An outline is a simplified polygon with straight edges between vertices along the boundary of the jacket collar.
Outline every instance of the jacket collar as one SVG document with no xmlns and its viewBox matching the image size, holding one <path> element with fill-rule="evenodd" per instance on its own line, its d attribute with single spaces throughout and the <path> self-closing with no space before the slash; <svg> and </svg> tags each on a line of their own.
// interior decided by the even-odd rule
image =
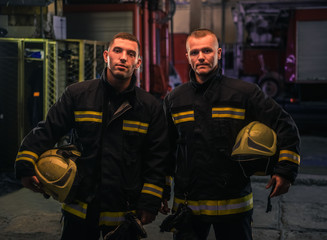
<svg viewBox="0 0 327 240">
<path fill-rule="evenodd" d="M 193 69 L 191 69 L 189 73 L 191 85 L 195 88 L 196 91 L 206 91 L 209 87 L 210 86 L 214 85 L 221 80 L 221 72 L 219 68 L 217 69 L 211 73 L 209 75 L 207 79 L 204 83 L 201 84 L 196 81 L 195 73 Z"/>
<path fill-rule="evenodd" d="M 136 77 L 134 73 L 133 73 L 131 81 L 129 86 L 122 92 L 118 93 L 115 89 L 109 82 L 107 79 L 106 75 L 107 67 L 103 70 L 101 77 L 101 79 L 103 83 L 104 89 L 105 87 L 106 92 L 108 92 L 109 99 L 118 98 L 122 98 L 130 100 L 135 96 L 135 89 Z"/>
</svg>

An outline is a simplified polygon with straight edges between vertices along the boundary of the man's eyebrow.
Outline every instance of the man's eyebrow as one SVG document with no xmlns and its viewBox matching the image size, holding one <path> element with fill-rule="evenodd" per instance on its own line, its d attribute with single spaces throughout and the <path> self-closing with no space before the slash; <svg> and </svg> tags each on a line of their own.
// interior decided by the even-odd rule
<svg viewBox="0 0 327 240">
<path fill-rule="evenodd" d="M 129 53 L 132 53 L 136 55 L 136 51 L 131 49 L 127 49 L 125 50 Z M 116 46 L 112 49 L 115 50 L 124 50 L 122 47 Z"/>
<path fill-rule="evenodd" d="M 201 51 L 204 50 L 212 50 L 212 48 L 210 47 L 205 47 L 201 49 Z"/>
</svg>

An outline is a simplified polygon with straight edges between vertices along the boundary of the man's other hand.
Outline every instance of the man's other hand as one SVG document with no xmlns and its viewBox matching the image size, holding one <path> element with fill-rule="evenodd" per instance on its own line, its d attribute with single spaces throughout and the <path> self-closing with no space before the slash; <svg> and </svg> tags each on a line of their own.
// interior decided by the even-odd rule
<svg viewBox="0 0 327 240">
<path fill-rule="evenodd" d="M 273 187 L 272 193 L 270 195 L 271 198 L 274 197 L 287 193 L 291 185 L 291 182 L 288 180 L 278 175 L 273 175 L 266 186 L 266 189 Z"/>
<path fill-rule="evenodd" d="M 37 178 L 36 176 L 31 176 L 29 177 L 23 177 L 21 180 L 22 185 L 27 188 L 33 191 L 34 192 L 44 193 L 44 191 L 42 189 L 41 184 Z"/>
<path fill-rule="evenodd" d="M 167 199 L 163 199 L 162 201 L 161 208 L 160 207 L 159 212 L 165 215 L 168 215 L 166 214 L 170 213 L 170 208 L 168 206 L 168 201 Z"/>
<path fill-rule="evenodd" d="M 143 210 L 139 210 L 137 213 L 138 217 L 143 225 L 149 224 L 150 223 L 154 221 L 156 217 L 157 216 L 147 211 Z"/>
</svg>

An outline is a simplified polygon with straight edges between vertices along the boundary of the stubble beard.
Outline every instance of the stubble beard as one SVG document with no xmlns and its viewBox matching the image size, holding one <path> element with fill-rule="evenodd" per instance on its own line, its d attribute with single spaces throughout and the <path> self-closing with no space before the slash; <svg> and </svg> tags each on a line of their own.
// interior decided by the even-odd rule
<svg viewBox="0 0 327 240">
<path fill-rule="evenodd" d="M 112 76 L 116 79 L 122 82 L 126 81 L 132 76 L 127 76 L 127 75 L 123 73 L 119 73 L 118 71 L 118 73 L 114 73 L 114 72 L 110 67 L 109 70 L 110 71 Z"/>
</svg>

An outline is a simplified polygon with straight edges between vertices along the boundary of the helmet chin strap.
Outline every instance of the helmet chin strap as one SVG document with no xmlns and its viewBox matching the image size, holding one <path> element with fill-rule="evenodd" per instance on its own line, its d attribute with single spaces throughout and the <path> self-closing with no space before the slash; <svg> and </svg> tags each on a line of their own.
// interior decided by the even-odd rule
<svg viewBox="0 0 327 240">
<path fill-rule="evenodd" d="M 274 190 L 275 186 L 275 183 L 272 187 L 272 188 L 268 196 L 267 202 L 266 213 L 270 212 L 272 210 L 271 197 L 270 196 Z"/>
</svg>

